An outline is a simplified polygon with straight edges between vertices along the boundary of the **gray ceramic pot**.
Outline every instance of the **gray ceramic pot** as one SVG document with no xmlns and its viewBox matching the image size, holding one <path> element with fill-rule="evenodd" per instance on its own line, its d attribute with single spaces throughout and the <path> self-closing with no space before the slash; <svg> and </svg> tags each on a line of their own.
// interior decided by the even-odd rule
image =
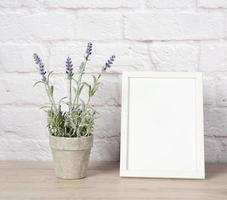
<svg viewBox="0 0 227 200">
<path fill-rule="evenodd" d="M 87 168 L 89 160 L 90 154 L 91 149 L 93 144 L 93 136 L 84 137 L 76 138 L 58 137 L 54 136 L 50 136 L 49 140 L 54 162 L 55 173 L 57 177 L 65 179 L 80 179 L 86 177 Z"/>
</svg>

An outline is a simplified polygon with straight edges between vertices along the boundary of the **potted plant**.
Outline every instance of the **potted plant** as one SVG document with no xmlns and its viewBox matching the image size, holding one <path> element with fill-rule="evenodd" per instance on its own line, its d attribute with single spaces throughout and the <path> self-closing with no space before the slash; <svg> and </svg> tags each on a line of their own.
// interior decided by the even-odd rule
<svg viewBox="0 0 227 200">
<path fill-rule="evenodd" d="M 33 55 L 35 63 L 39 66 L 39 72 L 42 77 L 42 79 L 33 85 L 42 84 L 44 87 L 49 101 L 48 105 L 43 107 L 47 113 L 47 126 L 49 130 L 49 141 L 52 152 L 53 159 L 54 161 L 55 173 L 57 177 L 67 179 L 78 179 L 85 178 L 91 150 L 93 143 L 93 131 L 97 114 L 97 112 L 91 104 L 91 99 L 99 88 L 101 75 L 113 64 L 115 57 L 113 54 L 102 68 L 100 73 L 92 76 L 92 84 L 82 80 L 85 73 L 86 65 L 92 52 L 92 43 L 89 41 L 83 61 L 78 68 L 74 69 L 72 61 L 69 56 L 66 60 L 66 71 L 68 86 L 68 97 L 63 97 L 57 102 L 55 101 L 54 94 L 54 87 L 50 82 L 50 78 L 54 75 L 52 71 L 48 73 L 46 72 L 45 67 L 40 57 L 36 53 Z M 87 98 L 82 100 L 81 94 L 84 89 L 87 93 Z M 66 103 L 68 109 L 63 109 L 61 105 Z"/>
</svg>

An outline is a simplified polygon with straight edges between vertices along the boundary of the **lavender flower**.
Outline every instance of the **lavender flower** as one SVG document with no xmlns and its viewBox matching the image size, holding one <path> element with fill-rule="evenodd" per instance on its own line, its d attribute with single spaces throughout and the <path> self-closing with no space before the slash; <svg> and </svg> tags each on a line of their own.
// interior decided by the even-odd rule
<svg viewBox="0 0 227 200">
<path fill-rule="evenodd" d="M 115 55 L 112 55 L 108 61 L 106 62 L 104 67 L 103 68 L 104 71 L 106 71 L 106 69 L 111 67 L 116 57 Z"/>
<path fill-rule="evenodd" d="M 85 54 L 85 58 L 87 62 L 89 58 L 89 57 L 92 53 L 92 45 L 93 45 L 90 41 L 87 45 L 86 53 Z"/>
<path fill-rule="evenodd" d="M 66 61 L 66 73 L 68 76 L 68 78 L 71 78 L 73 75 L 73 66 L 72 61 L 70 57 L 68 57 Z"/>
<path fill-rule="evenodd" d="M 43 63 L 41 59 L 38 55 L 39 54 L 34 53 L 33 55 L 35 63 L 39 66 L 39 72 L 42 76 L 44 81 L 45 79 L 46 81 L 46 76 L 45 78 L 46 71 Z"/>
</svg>

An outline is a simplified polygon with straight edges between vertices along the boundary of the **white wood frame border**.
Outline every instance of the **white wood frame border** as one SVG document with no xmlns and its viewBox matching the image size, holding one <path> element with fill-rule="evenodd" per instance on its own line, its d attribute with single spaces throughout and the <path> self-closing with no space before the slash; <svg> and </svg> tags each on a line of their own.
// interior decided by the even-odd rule
<svg viewBox="0 0 227 200">
<path fill-rule="evenodd" d="M 124 72 L 122 75 L 122 93 L 121 128 L 121 146 L 120 155 L 121 153 L 120 160 L 120 177 L 143 177 L 166 178 L 176 178 L 199 179 L 205 179 L 204 148 L 204 138 L 203 115 L 203 94 L 202 77 L 202 73 L 198 72 Z M 128 132 L 129 96 L 129 82 L 131 78 L 176 78 L 195 79 L 196 83 L 196 113 L 197 118 L 196 121 L 197 139 L 196 143 L 197 157 L 196 155 L 197 161 L 197 171 L 159 171 L 129 170 L 128 167 L 128 151 L 129 141 L 128 136 L 130 133 Z"/>
</svg>

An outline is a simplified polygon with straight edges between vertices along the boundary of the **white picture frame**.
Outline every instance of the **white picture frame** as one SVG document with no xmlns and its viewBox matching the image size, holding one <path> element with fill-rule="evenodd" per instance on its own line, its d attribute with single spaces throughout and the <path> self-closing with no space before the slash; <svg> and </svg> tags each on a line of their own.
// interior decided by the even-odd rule
<svg viewBox="0 0 227 200">
<path fill-rule="evenodd" d="M 204 138 L 203 115 L 203 101 L 202 78 L 202 73 L 198 72 L 193 73 L 189 72 L 124 72 L 122 75 L 122 92 L 121 133 L 120 168 L 120 177 L 144 177 L 167 178 L 205 179 L 204 158 Z"/>
</svg>

